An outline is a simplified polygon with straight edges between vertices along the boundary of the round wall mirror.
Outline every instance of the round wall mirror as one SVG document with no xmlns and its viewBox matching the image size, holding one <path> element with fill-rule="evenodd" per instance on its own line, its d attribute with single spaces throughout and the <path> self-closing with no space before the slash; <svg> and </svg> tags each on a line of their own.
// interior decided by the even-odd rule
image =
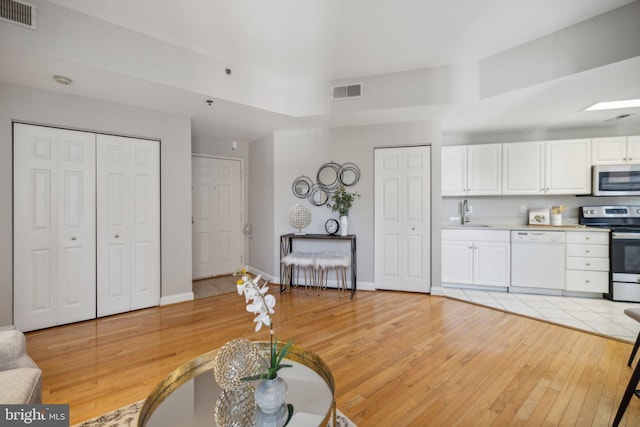
<svg viewBox="0 0 640 427">
<path fill-rule="evenodd" d="M 329 190 L 321 184 L 315 183 L 311 188 L 309 196 L 309 201 L 312 205 L 316 206 L 320 206 L 324 205 L 328 202 L 329 196 Z"/>
<path fill-rule="evenodd" d="M 317 182 L 323 186 L 330 191 L 339 187 L 340 181 L 340 172 L 341 168 L 339 164 L 333 162 L 329 162 L 320 167 L 317 174 Z"/>
<path fill-rule="evenodd" d="M 360 171 L 357 165 L 350 163 L 346 163 L 342 165 L 340 173 L 340 182 L 345 186 L 352 186 L 356 184 L 359 180 L 360 176 Z"/>
<path fill-rule="evenodd" d="M 299 198 L 306 198 L 309 196 L 311 188 L 313 184 L 310 178 L 305 176 L 300 176 L 294 180 L 292 187 L 292 191 L 295 196 Z"/>
</svg>

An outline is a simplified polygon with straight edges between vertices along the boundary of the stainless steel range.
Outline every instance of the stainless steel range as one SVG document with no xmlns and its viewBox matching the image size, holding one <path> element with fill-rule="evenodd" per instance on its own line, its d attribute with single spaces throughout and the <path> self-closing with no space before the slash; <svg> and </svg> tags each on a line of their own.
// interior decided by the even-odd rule
<svg viewBox="0 0 640 427">
<path fill-rule="evenodd" d="M 584 225 L 607 228 L 611 229 L 610 238 L 610 268 L 611 274 L 610 278 L 609 293 L 604 295 L 609 299 L 616 301 L 623 301 L 640 302 L 640 206 L 587 206 L 579 208 L 579 223 Z"/>
</svg>

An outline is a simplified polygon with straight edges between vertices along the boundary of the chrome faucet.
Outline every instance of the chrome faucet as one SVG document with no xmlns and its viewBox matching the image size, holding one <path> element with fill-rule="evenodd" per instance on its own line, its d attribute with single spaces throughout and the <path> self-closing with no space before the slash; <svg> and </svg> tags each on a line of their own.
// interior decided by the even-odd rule
<svg viewBox="0 0 640 427">
<path fill-rule="evenodd" d="M 469 213 L 468 202 L 466 198 L 462 203 L 461 206 L 461 224 L 464 225 L 470 222 Z"/>
</svg>

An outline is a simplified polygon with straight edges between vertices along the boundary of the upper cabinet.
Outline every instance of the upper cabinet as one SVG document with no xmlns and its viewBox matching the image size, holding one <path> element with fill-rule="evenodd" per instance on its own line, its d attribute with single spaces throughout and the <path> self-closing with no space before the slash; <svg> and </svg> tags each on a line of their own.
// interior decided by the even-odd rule
<svg viewBox="0 0 640 427">
<path fill-rule="evenodd" d="M 477 145 L 442 147 L 442 196 L 468 195 L 494 195 L 501 194 L 501 176 L 502 144 L 485 144 Z"/>
<path fill-rule="evenodd" d="M 596 138 L 592 139 L 592 165 L 621 164 L 640 164 L 640 136 L 630 136 L 628 137 L 614 137 Z"/>
<path fill-rule="evenodd" d="M 590 174 L 591 156 L 590 139 L 576 139 L 574 140 L 549 141 L 503 144 L 503 194 L 525 195 L 530 194 L 589 194 L 591 190 Z"/>
</svg>

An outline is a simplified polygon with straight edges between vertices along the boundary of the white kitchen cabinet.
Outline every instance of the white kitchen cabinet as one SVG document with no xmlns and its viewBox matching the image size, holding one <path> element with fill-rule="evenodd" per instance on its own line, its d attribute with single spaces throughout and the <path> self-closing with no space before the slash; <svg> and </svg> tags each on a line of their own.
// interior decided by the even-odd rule
<svg viewBox="0 0 640 427">
<path fill-rule="evenodd" d="M 503 163 L 502 190 L 503 194 L 589 194 L 591 190 L 590 168 L 591 164 L 591 156 L 590 139 L 576 139 L 574 140 L 549 141 L 503 144 Z"/>
<path fill-rule="evenodd" d="M 545 142 L 528 142 L 526 143 L 517 143 L 503 144 L 503 185 L 502 183 L 503 194 L 542 194 L 544 191 L 544 152 Z"/>
<path fill-rule="evenodd" d="M 465 195 L 496 195 L 501 194 L 501 166 L 502 144 L 482 144 L 465 146 L 443 147 L 442 152 L 442 194 L 446 196 Z"/>
<path fill-rule="evenodd" d="M 442 284 L 455 284 L 498 287 L 508 287 L 510 282 L 510 232 L 505 230 L 443 230 L 442 239 Z"/>
<path fill-rule="evenodd" d="M 630 136 L 626 137 L 614 137 L 596 138 L 592 139 L 592 165 L 623 164 L 640 164 L 640 136 Z"/>
<path fill-rule="evenodd" d="M 467 195 L 467 146 L 453 146 L 451 147 L 442 147 L 442 171 L 441 175 L 442 183 L 442 196 L 448 196 Z"/>
<path fill-rule="evenodd" d="M 609 286 L 609 233 L 601 232 L 565 232 L 566 251 L 565 249 L 566 263 L 565 290 L 570 291 L 584 292 L 607 293 Z"/>
</svg>

